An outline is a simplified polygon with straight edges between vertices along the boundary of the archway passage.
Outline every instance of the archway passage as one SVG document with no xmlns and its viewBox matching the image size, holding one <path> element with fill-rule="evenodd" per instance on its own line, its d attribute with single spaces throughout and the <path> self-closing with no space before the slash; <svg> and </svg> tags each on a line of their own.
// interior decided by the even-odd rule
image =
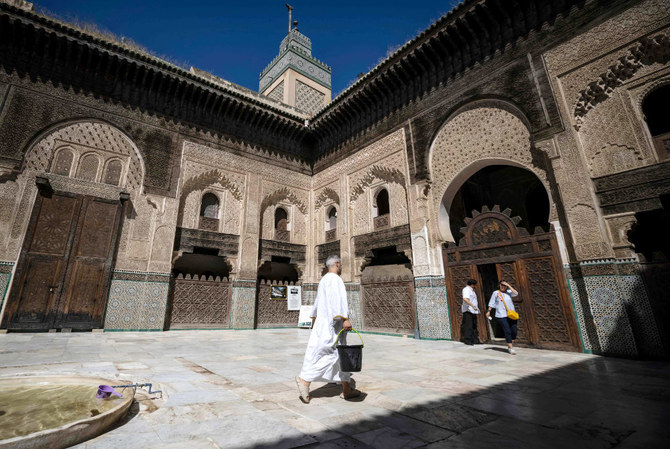
<svg viewBox="0 0 670 449">
<path fill-rule="evenodd" d="M 670 84 L 658 88 L 651 92 L 644 100 L 642 106 L 642 110 L 650 132 L 659 160 L 665 160 L 670 159 L 670 119 L 668 116 L 668 106 L 670 103 Z"/>
<path fill-rule="evenodd" d="M 516 308 L 520 315 L 518 341 L 525 344 L 564 350 L 580 350 L 579 338 L 564 273 L 561 268 L 556 239 L 553 231 L 545 232 L 539 227 L 532 236 L 525 228 L 516 226 L 520 221 L 519 217 L 509 217 L 509 210 L 501 211 L 498 205 L 491 210 L 486 206 L 479 212 L 475 211 L 473 218 L 466 219 L 466 227 L 462 230 L 463 238 L 458 246 L 451 244 L 443 250 L 447 291 L 454 339 L 461 339 L 460 326 L 462 322 L 462 290 L 469 278 L 477 280 L 476 290 L 479 302 L 478 308 L 484 311 L 496 286 L 496 280 L 506 280 L 519 291 L 519 296 L 515 298 Z M 480 340 L 494 339 L 498 336 L 481 313 L 478 322 Z"/>
<path fill-rule="evenodd" d="M 172 297 L 169 314 L 169 329 L 210 328 L 229 328 L 229 318 L 231 291 L 231 284 L 228 277 L 231 269 L 229 262 L 223 257 L 218 255 L 218 250 L 214 249 L 194 247 L 194 253 L 185 253 L 174 262 L 173 271 Z"/>
<path fill-rule="evenodd" d="M 464 182 L 449 204 L 444 205 L 449 212 L 449 225 L 453 236 L 457 242 L 462 236 L 461 230 L 466 224 L 465 220 L 473 210 L 480 210 L 485 205 L 490 206 L 497 204 L 503 209 L 510 208 L 513 214 L 521 218 L 520 225 L 531 232 L 538 226 L 542 227 L 544 231 L 549 231 L 549 224 L 548 220 L 550 209 L 548 196 L 545 188 L 535 174 L 528 170 L 517 167 L 504 165 L 490 165 L 479 170 Z"/>
</svg>

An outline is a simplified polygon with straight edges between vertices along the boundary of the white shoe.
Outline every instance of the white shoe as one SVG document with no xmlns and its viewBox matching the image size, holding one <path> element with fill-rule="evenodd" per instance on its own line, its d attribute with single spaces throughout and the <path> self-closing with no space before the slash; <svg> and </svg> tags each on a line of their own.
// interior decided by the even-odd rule
<svg viewBox="0 0 670 449">
<path fill-rule="evenodd" d="M 508 353 L 512 355 L 516 355 L 516 351 L 512 348 L 508 348 Z"/>
</svg>

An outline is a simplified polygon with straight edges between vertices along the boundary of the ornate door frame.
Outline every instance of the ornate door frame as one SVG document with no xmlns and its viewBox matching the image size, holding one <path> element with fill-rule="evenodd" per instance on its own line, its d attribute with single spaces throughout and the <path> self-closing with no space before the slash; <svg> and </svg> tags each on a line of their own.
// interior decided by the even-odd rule
<svg viewBox="0 0 670 449">
<path fill-rule="evenodd" d="M 473 211 L 473 218 L 465 218 L 466 226 L 460 230 L 464 235 L 458 245 L 451 244 L 443 249 L 443 255 L 451 320 L 455 339 L 460 338 L 461 308 L 461 289 L 465 286 L 466 276 L 478 280 L 477 291 L 481 311 L 486 308 L 491 292 L 481 292 L 482 283 L 477 269 L 478 265 L 495 264 L 498 278 L 510 279 L 520 293 L 515 303 L 522 317 L 519 326 L 519 341 L 543 347 L 567 350 L 580 350 L 581 346 L 564 272 L 561 268 L 559 252 L 554 230 L 546 232 L 539 226 L 531 236 L 526 229 L 516 226 L 520 221 L 520 217 L 510 217 L 511 210 L 500 211 L 500 206 L 494 206 L 492 210 L 484 206 L 481 212 Z M 486 329 L 485 319 L 481 313 L 479 320 L 480 337 L 484 337 L 481 328 Z"/>
</svg>

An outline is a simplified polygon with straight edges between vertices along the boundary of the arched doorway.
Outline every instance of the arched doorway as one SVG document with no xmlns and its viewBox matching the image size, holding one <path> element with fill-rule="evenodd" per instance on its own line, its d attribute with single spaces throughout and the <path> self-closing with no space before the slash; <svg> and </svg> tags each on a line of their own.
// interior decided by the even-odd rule
<svg viewBox="0 0 670 449">
<path fill-rule="evenodd" d="M 23 186 L 14 212 L 0 216 L 0 222 L 24 230 L 13 281 L 2 323 L 3 328 L 14 330 L 49 330 L 56 329 L 88 330 L 102 327 L 114 267 L 125 218 L 128 214 L 128 200 L 140 194 L 144 175 L 144 166 L 140 153 L 130 138 L 117 128 L 98 120 L 59 124 L 35 139 L 26 152 L 17 184 Z"/>
<path fill-rule="evenodd" d="M 485 310 L 492 292 L 496 289 L 498 280 L 505 279 L 517 288 L 519 294 L 517 307 L 522 317 L 519 324 L 519 343 L 559 349 L 575 350 L 579 349 L 579 340 L 566 282 L 562 269 L 555 235 L 549 224 L 550 200 L 544 186 L 534 173 L 521 168 L 501 165 L 492 165 L 480 169 L 466 180 L 449 200 L 448 207 L 449 227 L 453 236 L 459 241 L 458 245 L 450 244 L 443 250 L 453 334 L 455 339 L 460 339 L 462 289 L 470 278 L 475 278 L 480 310 Z M 499 330 L 480 315 L 478 324 L 481 339 L 501 337 Z"/>
</svg>

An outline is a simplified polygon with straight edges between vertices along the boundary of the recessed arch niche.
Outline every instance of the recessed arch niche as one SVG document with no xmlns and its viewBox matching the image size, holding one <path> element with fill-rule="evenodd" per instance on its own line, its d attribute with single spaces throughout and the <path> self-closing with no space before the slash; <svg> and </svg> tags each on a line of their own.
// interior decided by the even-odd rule
<svg viewBox="0 0 670 449">
<path fill-rule="evenodd" d="M 548 231 L 551 206 L 550 199 L 546 187 L 536 174 L 521 165 L 508 161 L 481 160 L 472 164 L 456 176 L 443 194 L 438 213 L 438 226 L 442 238 L 447 241 L 458 241 L 461 236 L 460 229 L 465 226 L 465 218 L 472 216 L 472 210 L 481 210 L 483 206 L 499 205 L 503 209 L 510 208 L 512 215 L 521 217 L 520 227 L 524 227 L 531 232 L 538 226 Z"/>
</svg>

